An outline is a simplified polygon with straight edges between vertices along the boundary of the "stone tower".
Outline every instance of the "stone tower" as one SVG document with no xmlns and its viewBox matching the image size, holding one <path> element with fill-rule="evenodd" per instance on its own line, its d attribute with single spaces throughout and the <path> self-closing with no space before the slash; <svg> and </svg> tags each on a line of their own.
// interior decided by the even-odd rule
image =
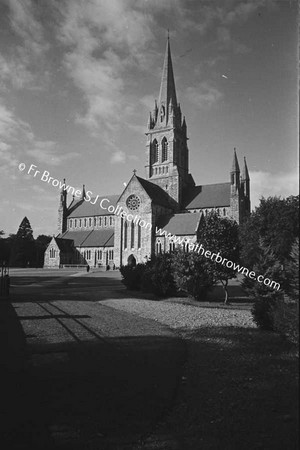
<svg viewBox="0 0 300 450">
<path fill-rule="evenodd" d="M 63 188 L 67 185 L 66 184 L 65 178 L 63 181 L 64 185 L 61 190 L 60 195 L 59 205 L 58 212 L 58 234 L 64 233 L 66 231 L 67 227 L 67 193 L 65 189 Z"/>
<path fill-rule="evenodd" d="M 153 183 L 158 185 L 166 191 L 177 203 L 180 208 L 181 205 L 183 192 L 191 179 L 189 175 L 189 162 L 187 142 L 187 128 L 185 118 L 182 117 L 180 105 L 177 100 L 171 55 L 169 38 L 168 36 L 158 101 L 155 101 L 154 110 L 150 112 L 147 129 L 146 160 L 145 171 L 146 169 L 146 178 Z"/>
<path fill-rule="evenodd" d="M 238 161 L 236 153 L 236 149 L 234 149 L 234 153 L 232 167 L 230 174 L 230 214 L 233 219 L 240 223 L 250 214 L 250 179 L 246 161 L 244 157 L 244 165 L 242 175 L 240 175 L 240 170 Z"/>
</svg>

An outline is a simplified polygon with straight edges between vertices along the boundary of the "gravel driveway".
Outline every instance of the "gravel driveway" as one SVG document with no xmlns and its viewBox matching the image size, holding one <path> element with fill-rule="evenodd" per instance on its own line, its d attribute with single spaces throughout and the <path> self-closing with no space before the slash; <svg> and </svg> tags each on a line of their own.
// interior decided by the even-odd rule
<svg viewBox="0 0 300 450">
<path fill-rule="evenodd" d="M 241 309 L 237 306 L 221 306 L 217 307 L 213 306 L 193 305 L 182 303 L 178 300 L 174 301 L 157 301 L 141 299 L 133 299 L 128 298 L 124 299 L 112 299 L 99 302 L 104 305 L 149 319 L 153 319 L 174 329 L 187 329 L 192 330 L 197 329 L 203 326 L 208 327 L 212 326 L 225 327 L 234 327 L 257 328 L 252 318 L 250 309 Z"/>
</svg>

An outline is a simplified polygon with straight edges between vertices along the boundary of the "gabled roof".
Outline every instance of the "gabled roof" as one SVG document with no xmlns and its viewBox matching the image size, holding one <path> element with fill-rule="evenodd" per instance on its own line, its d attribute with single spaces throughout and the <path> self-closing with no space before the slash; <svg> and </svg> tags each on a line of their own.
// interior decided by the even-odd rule
<svg viewBox="0 0 300 450">
<path fill-rule="evenodd" d="M 97 200 L 95 199 L 98 197 L 91 198 L 90 201 L 81 200 L 75 201 L 71 203 L 71 209 L 68 218 L 91 217 L 95 216 L 108 215 L 113 215 L 106 209 L 110 205 L 116 206 L 119 195 L 110 195 L 106 196 L 99 196 Z M 103 207 L 100 206 L 100 201 L 107 198 L 108 202 L 103 202 Z M 96 201 L 96 204 L 91 204 Z"/>
<path fill-rule="evenodd" d="M 185 208 L 188 209 L 216 208 L 219 207 L 230 206 L 230 182 L 226 183 L 222 183 L 207 185 L 200 186 L 196 186 L 190 189 L 187 194 L 185 200 Z"/>
<path fill-rule="evenodd" d="M 141 185 L 154 203 L 158 205 L 164 206 L 170 209 L 172 209 L 171 202 L 169 195 L 159 186 L 149 181 L 144 179 L 137 176 L 136 177 Z"/>
<path fill-rule="evenodd" d="M 167 232 L 173 235 L 195 235 L 199 227 L 200 222 L 202 214 L 201 212 L 197 213 L 178 213 L 178 214 L 162 216 L 159 220 L 156 226 Z M 159 232 L 156 236 L 160 236 Z"/>
<path fill-rule="evenodd" d="M 73 241 L 72 240 L 55 237 L 54 239 L 56 243 L 61 251 L 66 253 L 68 252 L 72 252 L 74 249 L 73 245 Z"/>
<path fill-rule="evenodd" d="M 74 246 L 77 247 L 83 246 L 84 247 L 110 247 L 114 245 L 114 231 L 111 229 L 101 229 L 103 230 L 80 231 L 67 231 L 61 235 L 59 235 L 59 238 L 64 238 L 61 240 L 71 240 L 74 242 Z"/>
</svg>

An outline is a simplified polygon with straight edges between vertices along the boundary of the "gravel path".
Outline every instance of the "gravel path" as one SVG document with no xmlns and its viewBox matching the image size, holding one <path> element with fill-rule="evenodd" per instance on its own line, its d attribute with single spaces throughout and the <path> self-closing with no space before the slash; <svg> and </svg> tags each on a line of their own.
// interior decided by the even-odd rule
<svg viewBox="0 0 300 450">
<path fill-rule="evenodd" d="M 240 309 L 239 306 L 221 307 L 216 307 L 194 306 L 175 302 L 165 301 L 156 301 L 141 299 L 111 299 L 109 300 L 101 301 L 101 304 L 120 310 L 135 314 L 145 318 L 154 320 L 162 323 L 174 329 L 186 329 L 193 330 L 204 326 L 207 327 L 213 326 L 224 327 L 233 327 L 256 328 L 256 326 L 252 319 L 250 310 Z"/>
</svg>

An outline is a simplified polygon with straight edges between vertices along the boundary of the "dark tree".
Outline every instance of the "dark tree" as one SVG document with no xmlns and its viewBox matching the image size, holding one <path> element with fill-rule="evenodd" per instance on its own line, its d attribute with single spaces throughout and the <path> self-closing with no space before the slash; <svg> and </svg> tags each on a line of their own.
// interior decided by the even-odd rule
<svg viewBox="0 0 300 450">
<path fill-rule="evenodd" d="M 20 225 L 17 233 L 13 241 L 10 257 L 10 266 L 15 267 L 25 267 L 34 266 L 36 257 L 35 252 L 35 244 L 33 236 L 33 232 L 29 220 L 25 216 Z"/>
<path fill-rule="evenodd" d="M 204 219 L 200 227 L 200 241 L 204 249 L 208 250 L 212 253 L 218 254 L 232 263 L 238 263 L 239 257 L 238 224 L 234 221 L 230 220 L 226 218 L 222 218 L 214 212 L 212 212 Z M 214 282 L 221 282 L 225 293 L 224 303 L 228 303 L 228 292 L 227 288 L 229 279 L 236 278 L 236 272 L 233 268 L 229 268 L 224 264 L 217 262 L 215 257 L 213 260 L 208 259 L 209 265 L 209 269 L 213 276 Z"/>
<path fill-rule="evenodd" d="M 240 226 L 240 232 L 241 258 L 244 265 L 250 268 L 254 266 L 260 257 L 260 242 L 263 240 L 265 247 L 271 248 L 279 262 L 283 264 L 290 254 L 293 242 L 299 234 L 299 196 L 291 196 L 285 199 L 281 199 L 277 197 L 262 198 L 259 207 L 250 215 L 249 219 Z"/>
<path fill-rule="evenodd" d="M 183 292 L 198 301 L 204 301 L 206 298 L 209 291 L 212 287 L 214 283 L 213 275 L 210 266 L 209 261 L 198 253 L 193 251 L 189 252 L 185 252 L 181 250 L 178 250 L 172 254 L 173 263 L 172 261 L 173 274 L 176 287 L 179 292 Z"/>
</svg>

